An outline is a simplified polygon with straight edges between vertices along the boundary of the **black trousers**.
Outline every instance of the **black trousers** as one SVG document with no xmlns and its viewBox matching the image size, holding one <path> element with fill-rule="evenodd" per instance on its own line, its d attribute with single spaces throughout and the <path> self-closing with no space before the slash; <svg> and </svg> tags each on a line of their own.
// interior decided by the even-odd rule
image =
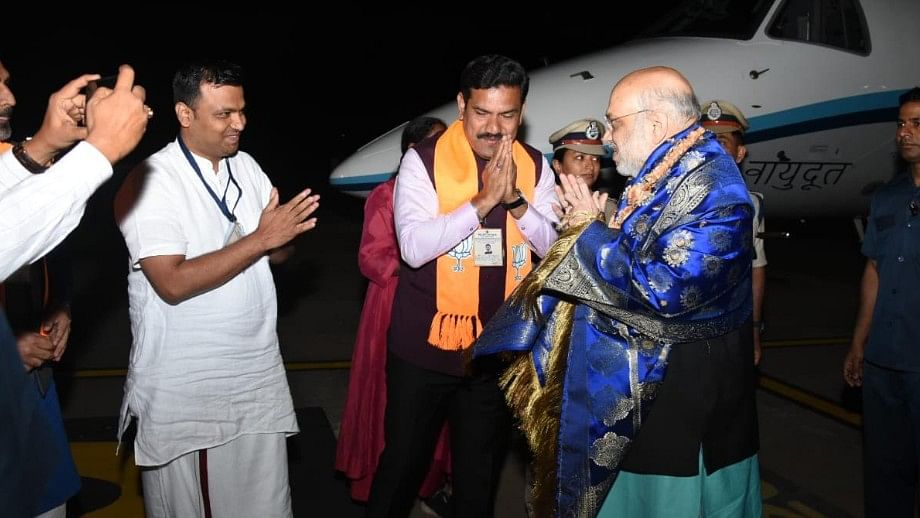
<svg viewBox="0 0 920 518">
<path fill-rule="evenodd" d="M 700 447 L 708 474 L 752 456 L 759 448 L 755 393 L 755 371 L 753 361 L 753 325 L 749 319 L 741 328 L 716 338 L 689 343 L 674 344 L 669 357 L 669 365 L 656 400 L 624 459 L 621 468 L 634 473 L 679 476 L 693 476 L 698 474 Z"/>
<path fill-rule="evenodd" d="M 389 352 L 387 360 L 387 407 L 385 413 L 385 444 L 371 489 L 366 514 L 368 518 L 404 518 L 409 515 L 421 484 L 430 465 L 437 438 L 445 419 L 449 421 L 452 462 L 452 499 L 456 517 L 485 518 L 493 516 L 496 489 L 510 436 L 510 419 L 503 395 L 498 386 L 499 367 L 486 359 L 486 363 L 474 362 L 473 374 L 468 377 L 457 377 L 421 368 Z"/>
<path fill-rule="evenodd" d="M 912 518 L 916 516 L 918 484 L 920 480 L 920 405 L 920 373 L 890 369 L 865 360 L 862 395 L 863 403 L 865 517 L 870 518 Z"/>
</svg>

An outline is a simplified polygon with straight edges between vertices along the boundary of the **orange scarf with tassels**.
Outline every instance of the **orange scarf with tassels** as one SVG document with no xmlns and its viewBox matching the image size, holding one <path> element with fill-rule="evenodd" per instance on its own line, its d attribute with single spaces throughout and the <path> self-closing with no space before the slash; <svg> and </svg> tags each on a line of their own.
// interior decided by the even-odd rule
<svg viewBox="0 0 920 518">
<path fill-rule="evenodd" d="M 446 350 L 464 350 L 472 346 L 483 327 L 478 315 L 479 303 L 479 267 L 474 264 L 471 234 L 453 249 L 437 259 L 436 288 L 437 310 L 430 327 L 428 342 L 435 347 Z M 447 214 L 468 202 L 479 192 L 479 173 L 475 156 L 463 130 L 463 122 L 455 121 L 436 142 L 434 157 L 434 179 L 439 202 L 439 214 Z M 506 217 L 504 236 L 504 267 L 506 271 L 504 293 L 506 299 L 531 269 L 530 247 L 509 211 Z M 536 175 L 534 162 L 520 143 L 514 142 L 511 156 L 517 168 L 516 185 L 528 200 L 533 200 Z"/>
</svg>

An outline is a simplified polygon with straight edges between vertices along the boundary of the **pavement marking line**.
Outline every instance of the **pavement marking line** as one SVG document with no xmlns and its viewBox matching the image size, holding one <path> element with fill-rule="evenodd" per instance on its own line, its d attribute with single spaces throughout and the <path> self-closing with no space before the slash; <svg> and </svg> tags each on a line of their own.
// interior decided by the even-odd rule
<svg viewBox="0 0 920 518">
<path fill-rule="evenodd" d="M 88 513 L 86 517 L 103 518 L 140 515 L 143 511 L 143 498 L 139 490 L 139 472 L 133 461 L 133 456 L 114 456 L 116 442 L 94 442 L 72 441 L 71 448 L 80 475 L 107 481 L 120 486 L 121 494 L 117 500 L 106 506 Z M 761 373 L 757 376 L 759 388 L 782 398 L 856 428 L 861 427 L 861 416 L 827 399 L 803 389 Z M 796 499 L 783 502 L 784 491 L 780 491 L 767 480 L 762 480 L 763 495 L 765 515 L 804 518 L 821 518 L 827 515 Z M 295 362 L 285 363 L 286 370 L 293 371 L 348 369 L 351 365 L 347 360 L 326 362 Z M 122 377 L 128 372 L 124 369 L 91 369 L 74 372 L 76 378 L 99 378 Z M 825 345 L 849 343 L 841 339 L 822 339 L 822 344 L 812 340 L 800 340 L 794 345 Z M 779 346 L 792 345 L 788 343 Z"/>
<path fill-rule="evenodd" d="M 848 410 L 832 401 L 800 388 L 781 381 L 773 377 L 761 373 L 758 377 L 758 385 L 761 389 L 796 403 L 808 409 L 816 411 L 858 429 L 862 426 L 862 416 L 858 413 Z"/>
<path fill-rule="evenodd" d="M 762 340 L 762 347 L 771 348 L 808 346 L 829 345 L 849 345 L 852 339 L 848 337 L 839 337 L 837 338 L 819 338 L 797 339 L 775 340 Z"/>
<path fill-rule="evenodd" d="M 143 516 L 144 508 L 139 485 L 140 475 L 132 454 L 126 458 L 124 453 L 115 456 L 117 442 L 73 441 L 70 444 L 73 457 L 81 477 L 89 477 L 110 482 L 120 488 L 121 492 L 120 497 L 112 503 L 82 515 L 88 518 L 119 518 L 129 516 Z"/>
<path fill-rule="evenodd" d="M 844 337 L 836 338 L 820 338 L 777 340 L 764 340 L 761 346 L 769 348 L 826 345 L 850 344 L 850 338 Z M 285 368 L 289 371 L 334 370 L 350 369 L 351 361 L 314 361 L 312 362 L 285 362 Z M 73 372 L 73 378 L 98 378 L 123 377 L 127 375 L 127 369 L 82 369 Z"/>
<path fill-rule="evenodd" d="M 94 501 L 91 495 L 83 495 L 83 503 L 89 506 L 90 510 L 81 516 L 88 518 L 122 518 L 128 516 L 143 516 L 144 510 L 143 496 L 140 487 L 140 473 L 131 453 L 115 455 L 116 441 L 71 441 L 71 451 L 81 477 L 97 479 L 111 483 L 118 487 L 120 491 L 119 497 L 110 503 Z M 785 501 L 786 492 L 767 480 L 761 480 L 764 515 L 775 518 L 825 518 L 825 515 L 796 499 Z M 792 494 L 801 496 L 800 491 Z"/>
<path fill-rule="evenodd" d="M 120 377 L 124 377 L 128 374 L 126 369 L 85 369 L 81 370 L 73 371 L 73 378 L 97 378 Z"/>
<path fill-rule="evenodd" d="M 339 370 L 350 369 L 351 365 L 351 361 L 327 361 L 323 362 L 286 362 L 285 365 L 286 370 L 291 371 L 324 370 Z"/>
<path fill-rule="evenodd" d="M 318 362 L 285 362 L 285 368 L 289 371 L 333 370 L 340 370 L 349 369 L 351 365 L 351 361 L 320 361 Z M 127 369 L 81 369 L 73 372 L 73 378 L 101 378 L 124 377 L 127 375 Z"/>
<path fill-rule="evenodd" d="M 790 384 L 781 381 L 773 377 L 760 373 L 758 383 L 760 388 L 783 398 L 857 428 L 861 427 L 862 423 L 861 415 L 846 409 L 832 401 Z M 350 368 L 351 361 L 322 361 L 318 362 L 288 362 L 284 364 L 287 371 L 342 370 Z M 848 338 L 819 338 L 813 339 L 764 341 L 763 346 L 768 347 L 782 347 L 820 345 L 837 345 L 850 343 Z M 74 377 L 83 379 L 124 377 L 128 374 L 126 369 L 86 369 L 73 372 Z"/>
<path fill-rule="evenodd" d="M 794 500 L 788 504 L 790 508 L 798 513 L 803 517 L 810 518 L 821 518 L 825 516 L 825 515 L 812 509 L 805 504 L 797 500 Z"/>
<path fill-rule="evenodd" d="M 844 345 L 850 343 L 850 338 L 844 337 L 836 338 L 821 338 L 774 340 L 766 340 L 762 342 L 762 346 L 768 348 L 826 345 Z M 285 362 L 285 368 L 289 371 L 332 370 L 339 370 L 350 369 L 351 361 L 314 361 L 312 362 Z M 73 378 L 96 378 L 123 377 L 127 375 L 127 369 L 83 369 L 74 371 Z"/>
</svg>

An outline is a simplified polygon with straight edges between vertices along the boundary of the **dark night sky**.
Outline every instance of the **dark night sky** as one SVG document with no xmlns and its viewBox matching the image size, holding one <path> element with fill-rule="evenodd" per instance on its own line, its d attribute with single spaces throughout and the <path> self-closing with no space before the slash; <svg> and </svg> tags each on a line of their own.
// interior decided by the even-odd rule
<svg viewBox="0 0 920 518">
<path fill-rule="evenodd" d="M 499 5 L 453 4 L 450 13 L 405 5 L 368 7 L 345 1 L 326 6 L 324 16 L 294 17 L 290 9 L 232 13 L 185 6 L 182 12 L 143 13 L 117 24 L 94 22 L 90 15 L 76 25 L 70 20 L 44 20 L 46 38 L 34 38 L 36 27 L 29 26 L 28 46 L 2 44 L 0 57 L 13 75 L 13 88 L 19 101 L 14 122 L 14 138 L 24 138 L 38 127 L 49 94 L 82 72 L 114 73 L 122 61 L 136 67 L 138 82 L 147 88 L 148 102 L 157 113 L 138 149 L 118 166 L 120 173 L 164 145 L 175 133 L 170 87 L 171 75 L 183 60 L 200 56 L 234 60 L 245 67 L 249 122 L 241 147 L 255 156 L 285 193 L 305 184 L 324 189 L 330 166 L 378 135 L 419 114 L 451 100 L 456 93 L 459 74 L 466 62 L 483 53 L 502 53 L 519 60 L 529 71 L 582 53 L 611 46 L 633 34 L 644 16 L 619 17 L 604 8 L 538 12 L 510 4 Z M 16 32 L 17 24 L 8 24 L 6 30 Z M 28 40 L 8 37 L 6 42 Z"/>
</svg>

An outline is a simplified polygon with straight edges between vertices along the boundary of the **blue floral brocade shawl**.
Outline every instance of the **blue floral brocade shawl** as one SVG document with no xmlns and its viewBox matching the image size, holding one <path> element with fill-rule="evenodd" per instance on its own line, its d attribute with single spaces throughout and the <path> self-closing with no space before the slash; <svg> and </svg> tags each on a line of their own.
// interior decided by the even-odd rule
<svg viewBox="0 0 920 518">
<path fill-rule="evenodd" d="M 559 405 L 558 426 L 554 492 L 555 516 L 595 517 L 616 477 L 619 464 L 653 405 L 658 387 L 665 377 L 669 350 L 679 344 L 720 336 L 740 327 L 751 313 L 752 207 L 747 189 L 733 160 L 726 154 L 708 131 L 655 186 L 651 195 L 626 218 L 620 230 L 614 230 L 597 221 L 587 226 L 570 246 L 560 261 L 549 265 L 536 302 L 537 314 L 511 297 L 487 324 L 473 351 L 478 356 L 506 351 L 529 352 L 540 391 L 556 379 L 548 374 L 548 362 L 559 340 L 559 326 L 570 326 Z M 677 141 L 699 126 L 693 125 L 656 149 L 630 185 L 646 176 Z M 541 416 L 518 415 L 524 423 Z M 574 312 L 559 309 L 574 303 Z M 626 206 L 625 196 L 620 199 L 619 210 Z"/>
</svg>

